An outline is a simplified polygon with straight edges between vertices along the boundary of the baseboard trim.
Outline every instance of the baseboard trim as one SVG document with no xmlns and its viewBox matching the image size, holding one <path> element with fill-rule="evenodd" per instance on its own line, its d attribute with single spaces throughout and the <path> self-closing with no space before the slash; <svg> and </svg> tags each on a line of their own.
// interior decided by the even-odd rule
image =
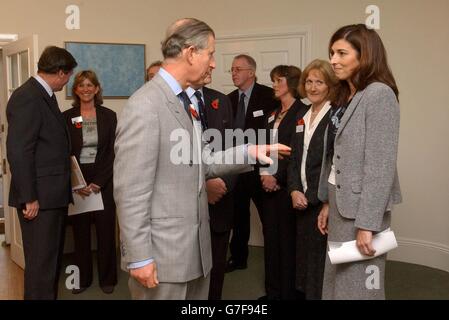
<svg viewBox="0 0 449 320">
<path fill-rule="evenodd" d="M 422 265 L 438 269 L 449 272 L 449 246 L 443 245 L 443 244 L 426 241 L 406 238 L 397 237 L 398 244 L 398 248 L 392 251 L 388 255 L 388 260 L 393 260 Z"/>
</svg>

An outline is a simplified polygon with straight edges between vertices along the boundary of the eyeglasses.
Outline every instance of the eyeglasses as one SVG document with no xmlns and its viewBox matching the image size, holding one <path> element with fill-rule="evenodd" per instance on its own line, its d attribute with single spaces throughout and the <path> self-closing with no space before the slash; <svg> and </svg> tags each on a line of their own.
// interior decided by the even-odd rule
<svg viewBox="0 0 449 320">
<path fill-rule="evenodd" d="M 253 70 L 250 68 L 245 68 L 237 67 L 233 67 L 227 72 L 232 73 L 240 73 L 242 71 Z"/>
</svg>

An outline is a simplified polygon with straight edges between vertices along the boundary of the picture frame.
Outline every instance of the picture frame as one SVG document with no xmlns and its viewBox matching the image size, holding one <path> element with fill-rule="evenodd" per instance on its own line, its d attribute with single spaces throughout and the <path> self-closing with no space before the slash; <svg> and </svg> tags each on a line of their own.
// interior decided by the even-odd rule
<svg viewBox="0 0 449 320">
<path fill-rule="evenodd" d="M 145 83 L 145 70 L 146 66 L 145 59 L 145 44 L 131 44 L 111 43 L 89 42 L 76 42 L 69 41 L 64 42 L 65 47 L 74 57 L 79 65 L 74 69 L 74 74 L 82 70 L 91 70 L 96 73 L 103 90 L 103 98 L 108 99 L 127 99 L 138 89 Z M 66 99 L 72 99 L 72 87 L 74 80 L 72 76 L 66 87 Z"/>
</svg>

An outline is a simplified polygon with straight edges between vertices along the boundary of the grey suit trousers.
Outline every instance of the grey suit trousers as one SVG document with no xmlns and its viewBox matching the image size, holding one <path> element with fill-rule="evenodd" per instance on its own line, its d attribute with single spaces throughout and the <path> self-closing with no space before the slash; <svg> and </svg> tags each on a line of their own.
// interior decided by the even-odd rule
<svg viewBox="0 0 449 320">
<path fill-rule="evenodd" d="M 386 254 L 372 259 L 348 263 L 334 265 L 330 262 L 328 254 L 326 254 L 326 259 L 323 284 L 322 299 L 325 300 L 385 300 L 384 285 Z M 356 239 L 358 229 L 354 225 L 354 220 L 345 218 L 340 214 L 336 205 L 335 185 L 328 184 L 329 200 L 328 241 L 336 241 L 340 242 L 347 241 L 351 241 Z M 381 230 L 387 229 L 390 225 L 390 221 L 391 217 L 390 213 L 384 213 Z"/>
<path fill-rule="evenodd" d="M 143 286 L 136 280 L 132 277 L 129 277 L 128 285 L 133 300 L 207 300 L 208 296 L 210 280 L 210 272 L 206 277 L 202 277 L 183 283 L 166 283 L 168 282 L 161 283 L 155 288 L 147 288 Z"/>
</svg>

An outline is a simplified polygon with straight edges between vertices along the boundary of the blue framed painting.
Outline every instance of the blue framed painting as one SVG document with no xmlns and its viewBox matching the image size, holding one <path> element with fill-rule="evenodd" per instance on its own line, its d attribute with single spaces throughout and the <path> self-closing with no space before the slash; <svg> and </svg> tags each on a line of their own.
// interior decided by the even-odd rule
<svg viewBox="0 0 449 320">
<path fill-rule="evenodd" d="M 72 42 L 65 42 L 65 47 L 74 57 L 78 64 L 77 68 L 73 71 L 75 75 L 78 71 L 90 69 L 94 71 L 97 75 L 103 90 L 103 98 L 122 99 L 128 98 L 145 83 L 145 44 L 126 44 L 104 43 Z M 66 98 L 72 98 L 71 90 L 74 79 L 72 76 L 66 88 Z"/>
</svg>

